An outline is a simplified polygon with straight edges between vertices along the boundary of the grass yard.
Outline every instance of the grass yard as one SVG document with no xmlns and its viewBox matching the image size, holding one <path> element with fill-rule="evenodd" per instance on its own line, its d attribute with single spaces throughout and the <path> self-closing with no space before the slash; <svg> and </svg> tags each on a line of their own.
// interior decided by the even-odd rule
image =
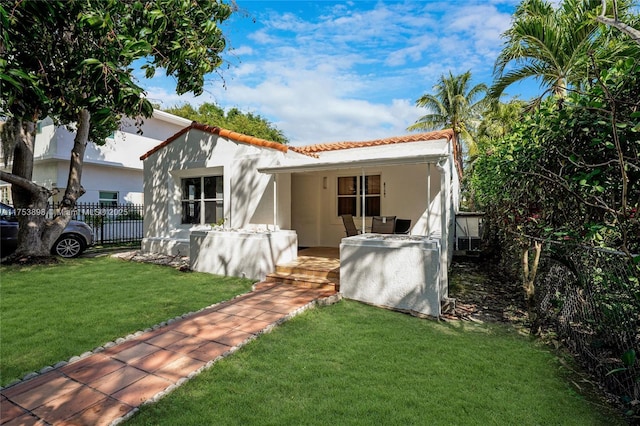
<svg viewBox="0 0 640 426">
<path fill-rule="evenodd" d="M 445 323 L 421 319 L 348 301 L 335 305 L 308 311 L 256 340 L 155 404 L 146 406 L 126 424 L 133 425 L 211 425 L 215 424 L 306 425 L 338 424 L 343 425 L 488 425 L 601 425 L 622 424 L 607 408 L 588 401 L 574 391 L 557 359 L 543 347 L 507 326 L 495 324 Z"/>
<path fill-rule="evenodd" d="M 0 266 L 0 385 L 5 385 L 31 372 L 83 353 L 108 342 L 182 314 L 199 309 L 250 290 L 252 281 L 236 278 L 218 277 L 202 273 L 183 273 L 170 267 L 130 262 L 105 257 L 64 260 L 57 265 L 23 267 L 13 266 Z"/>
</svg>

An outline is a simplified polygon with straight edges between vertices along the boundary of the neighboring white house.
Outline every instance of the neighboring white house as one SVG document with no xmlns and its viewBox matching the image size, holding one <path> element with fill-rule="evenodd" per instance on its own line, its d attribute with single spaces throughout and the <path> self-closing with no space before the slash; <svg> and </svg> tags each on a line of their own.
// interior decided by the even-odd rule
<svg viewBox="0 0 640 426">
<path fill-rule="evenodd" d="M 140 156 L 186 126 L 190 125 L 192 121 L 158 110 L 154 110 L 153 116 L 146 119 L 141 127 L 142 134 L 137 134 L 138 129 L 132 119 L 123 120 L 120 128 L 101 146 L 89 142 L 85 154 L 82 175 L 82 185 L 87 192 L 78 200 L 82 203 L 100 203 L 107 205 L 130 203 L 143 204 L 143 166 Z M 69 172 L 69 161 L 75 134 L 63 126 L 55 126 L 50 118 L 38 122 L 34 150 L 34 165 L 33 178 L 34 182 L 50 189 L 61 188 L 61 192 L 54 201 L 59 201 L 66 186 Z M 0 181 L 0 201 L 12 204 L 11 197 L 10 184 Z M 5 171 L 11 171 L 11 162 L 6 168 L 2 162 Z"/>
</svg>

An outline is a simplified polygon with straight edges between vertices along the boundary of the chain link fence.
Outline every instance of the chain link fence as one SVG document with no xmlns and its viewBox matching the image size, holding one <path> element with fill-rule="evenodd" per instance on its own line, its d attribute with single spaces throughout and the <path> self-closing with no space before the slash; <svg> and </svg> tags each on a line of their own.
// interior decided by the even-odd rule
<svg viewBox="0 0 640 426">
<path fill-rule="evenodd" d="M 543 328 L 553 329 L 583 367 L 590 371 L 605 389 L 630 407 L 637 415 L 640 411 L 640 308 L 640 266 L 623 253 L 602 249 L 583 247 L 571 247 L 570 251 L 563 246 L 555 247 L 552 243 L 549 253 L 540 268 L 536 285 L 537 310 Z"/>
</svg>

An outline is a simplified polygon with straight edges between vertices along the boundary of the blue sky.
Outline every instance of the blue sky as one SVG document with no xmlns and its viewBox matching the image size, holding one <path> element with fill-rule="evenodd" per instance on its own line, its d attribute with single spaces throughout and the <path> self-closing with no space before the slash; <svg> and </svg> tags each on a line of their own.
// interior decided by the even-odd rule
<svg viewBox="0 0 640 426">
<path fill-rule="evenodd" d="M 280 128 L 294 145 L 347 140 L 358 141 L 407 134 L 406 128 L 427 112 L 415 106 L 415 102 L 424 92 L 429 94 L 440 76 L 451 72 L 455 75 L 471 70 L 474 83 L 491 83 L 493 66 L 503 42 L 500 36 L 510 25 L 511 15 L 518 2 L 514 0 L 394 1 L 253 1 L 237 0 L 240 11 L 222 25 L 230 49 L 225 54 L 226 66 L 207 80 L 204 94 L 199 97 L 175 95 L 175 81 L 159 73 L 151 80 L 139 79 L 152 101 L 168 107 L 188 102 L 196 106 L 204 102 L 214 102 L 226 109 L 233 107 L 262 116 Z M 539 86 L 534 82 L 508 88 L 507 95 L 528 99 L 537 94 Z"/>
</svg>

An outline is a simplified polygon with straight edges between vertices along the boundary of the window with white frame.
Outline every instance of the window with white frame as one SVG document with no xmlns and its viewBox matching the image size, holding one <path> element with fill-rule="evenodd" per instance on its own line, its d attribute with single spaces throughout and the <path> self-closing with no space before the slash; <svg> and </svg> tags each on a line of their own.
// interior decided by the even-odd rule
<svg viewBox="0 0 640 426">
<path fill-rule="evenodd" d="M 220 221 L 224 217 L 223 204 L 223 176 L 205 176 L 203 177 L 184 178 L 181 180 L 182 196 L 182 224 L 214 224 Z"/>
<path fill-rule="evenodd" d="M 113 207 L 117 206 L 118 202 L 118 191 L 99 191 L 99 203 L 100 207 Z"/>
<path fill-rule="evenodd" d="M 364 197 L 365 216 L 379 216 L 381 203 L 381 175 L 366 175 L 363 180 L 363 176 L 354 176 L 338 177 L 337 212 L 339 216 L 346 214 L 350 214 L 354 216 L 362 216 L 362 197 Z"/>
</svg>

